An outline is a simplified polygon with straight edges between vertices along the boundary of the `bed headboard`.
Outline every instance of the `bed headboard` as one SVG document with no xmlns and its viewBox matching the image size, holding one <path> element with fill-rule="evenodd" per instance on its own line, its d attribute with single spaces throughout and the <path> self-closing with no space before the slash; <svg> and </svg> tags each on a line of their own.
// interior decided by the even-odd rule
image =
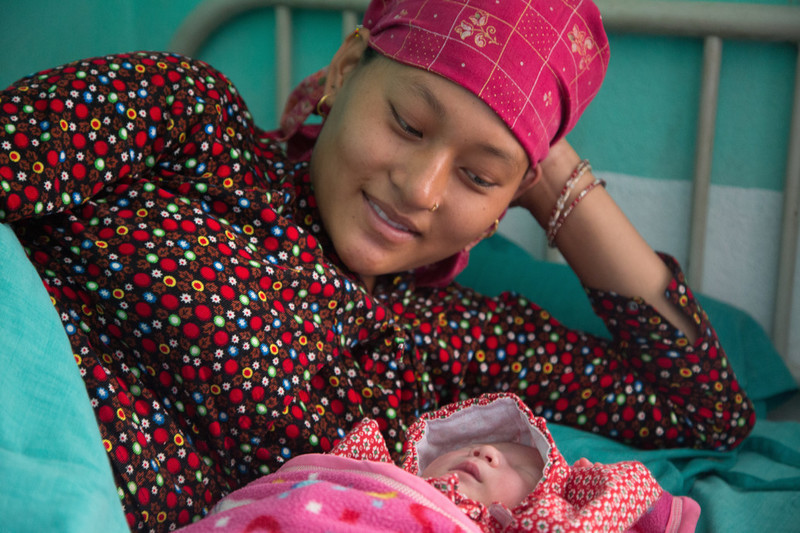
<svg viewBox="0 0 800 533">
<path fill-rule="evenodd" d="M 800 7 L 794 6 L 713 2 L 632 0 L 596 0 L 610 36 L 640 36 L 693 41 L 702 49 L 693 98 L 685 104 L 693 113 L 691 129 L 694 143 L 688 145 L 692 179 L 673 183 L 666 179 L 666 187 L 618 201 L 626 212 L 645 202 L 654 202 L 652 196 L 683 189 L 689 197 L 677 201 L 686 211 L 672 212 L 673 221 L 654 222 L 646 207 L 642 216 L 646 225 L 686 228 L 680 244 L 668 251 L 682 261 L 693 288 L 750 311 L 767 330 L 795 376 L 800 381 L 800 286 L 797 257 L 798 253 L 800 194 L 800 60 L 796 51 L 800 41 Z M 723 77 L 723 48 L 740 46 L 741 42 L 781 43 L 783 56 L 794 57 L 794 65 L 778 68 L 794 71 L 792 82 L 779 84 L 786 103 L 778 115 L 786 118 L 787 124 L 776 124 L 772 134 L 776 143 L 785 143 L 785 164 L 773 162 L 784 174 L 770 179 L 782 183 L 768 206 L 753 195 L 746 207 L 761 224 L 760 211 L 773 213 L 770 234 L 741 237 L 739 230 L 724 221 L 733 208 L 715 204 L 716 187 L 711 180 L 720 172 L 730 174 L 731 158 L 739 157 L 735 148 L 721 153 L 714 140 L 725 129 L 719 125 L 720 107 L 718 101 Z M 192 11 L 174 35 L 170 49 L 184 54 L 202 57 L 203 47 L 225 24 L 255 10 L 274 9 L 274 28 L 264 29 L 273 35 L 269 45 L 274 48 L 275 116 L 279 116 L 284 101 L 301 74 L 292 70 L 297 58 L 293 48 L 296 13 L 312 9 L 340 13 L 342 37 L 353 30 L 369 0 L 205 0 Z M 540 238 L 530 238 L 527 223 L 511 217 L 500 229 L 536 256 L 557 261 Z M 590 134 L 588 150 L 610 154 L 612 149 L 592 141 L 599 136 Z M 747 279 L 751 263 L 758 263 L 759 279 Z M 621 189 L 629 189 L 623 175 L 619 179 Z M 738 239 L 743 237 L 751 245 L 740 245 Z M 612 67 L 616 49 L 612 39 Z M 614 191 L 614 180 L 609 177 L 610 188 Z M 580 149 L 588 144 L 581 138 Z M 761 177 L 755 175 L 756 188 Z M 622 55 L 632 49 L 623 47 Z M 594 164 L 602 173 L 603 165 Z M 731 263 L 738 263 L 738 273 Z M 782 85 L 793 84 L 793 90 Z M 664 178 L 657 174 L 646 177 Z"/>
</svg>

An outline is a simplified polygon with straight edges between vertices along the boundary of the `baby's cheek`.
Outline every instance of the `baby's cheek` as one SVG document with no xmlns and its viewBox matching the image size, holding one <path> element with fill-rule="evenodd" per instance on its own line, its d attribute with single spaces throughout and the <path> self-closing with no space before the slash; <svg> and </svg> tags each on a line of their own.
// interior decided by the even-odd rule
<svg viewBox="0 0 800 533">
<path fill-rule="evenodd" d="M 495 499 L 500 501 L 509 507 L 512 508 L 521 503 L 533 490 L 536 486 L 531 481 L 522 477 L 523 476 L 515 475 L 506 477 L 500 485 L 499 494 Z"/>
</svg>

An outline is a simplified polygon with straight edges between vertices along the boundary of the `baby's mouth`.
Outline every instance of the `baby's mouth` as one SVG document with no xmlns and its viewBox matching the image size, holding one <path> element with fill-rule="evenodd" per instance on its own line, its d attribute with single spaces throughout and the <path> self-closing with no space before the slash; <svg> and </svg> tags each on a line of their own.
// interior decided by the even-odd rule
<svg viewBox="0 0 800 533">
<path fill-rule="evenodd" d="M 467 474 L 479 482 L 481 481 L 481 477 L 480 470 L 477 465 L 471 462 L 467 461 L 460 464 L 452 470 L 456 472 L 463 473 Z"/>
</svg>

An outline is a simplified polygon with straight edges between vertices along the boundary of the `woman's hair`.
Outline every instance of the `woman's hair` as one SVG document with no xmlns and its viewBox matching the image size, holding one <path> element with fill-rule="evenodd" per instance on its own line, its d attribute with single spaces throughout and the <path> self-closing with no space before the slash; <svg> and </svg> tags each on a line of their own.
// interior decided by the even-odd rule
<svg viewBox="0 0 800 533">
<path fill-rule="evenodd" d="M 365 65 L 371 62 L 372 60 L 382 55 L 370 46 L 367 46 L 360 60 L 360 65 Z"/>
</svg>

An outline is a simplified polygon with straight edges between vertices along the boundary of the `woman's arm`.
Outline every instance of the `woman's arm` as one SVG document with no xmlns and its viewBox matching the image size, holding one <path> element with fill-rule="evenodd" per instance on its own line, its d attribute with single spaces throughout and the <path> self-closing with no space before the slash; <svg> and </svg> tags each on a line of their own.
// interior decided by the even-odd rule
<svg viewBox="0 0 800 533">
<path fill-rule="evenodd" d="M 671 304 L 665 296 L 665 291 L 673 276 L 662 260 L 644 240 L 603 187 L 596 187 L 577 204 L 558 231 L 554 243 L 585 286 L 630 297 L 640 297 L 654 307 L 693 342 L 698 338 L 697 326 Z M 541 225 L 546 229 L 555 204 L 568 178 L 580 161 L 580 157 L 565 139 L 553 145 L 546 159 L 541 162 L 542 179 L 519 199 L 518 204 L 527 208 Z M 569 204 L 596 179 L 590 170 L 583 174 L 572 190 L 565 205 Z"/>
<path fill-rule="evenodd" d="M 244 114 L 244 105 L 226 77 L 204 63 L 171 54 L 140 52 L 78 61 L 24 78 L 0 93 L 0 222 L 10 222 L 76 208 L 93 198 L 105 195 L 104 189 L 116 187 L 141 178 L 157 180 L 168 189 L 176 192 L 188 185 L 182 175 L 191 174 L 199 182 L 206 182 L 214 175 L 224 180 L 222 156 L 231 152 L 229 140 L 241 137 L 246 150 L 258 154 L 258 148 L 247 142 L 249 124 L 228 120 L 236 109 Z M 186 140 L 206 137 L 205 153 Z M 229 157 L 234 160 L 242 155 L 237 152 Z"/>
<path fill-rule="evenodd" d="M 402 315 L 419 323 L 415 339 L 440 404 L 489 392 L 514 392 L 536 413 L 547 419 L 611 437 L 642 448 L 688 447 L 718 449 L 734 448 L 750 432 L 755 421 L 753 406 L 739 384 L 711 324 L 684 284 L 677 264 L 665 258 L 673 279 L 669 285 L 669 304 L 690 320 L 697 320 L 698 340 L 691 344 L 650 305 L 612 293 L 591 290 L 587 291 L 596 313 L 603 319 L 613 338 L 609 340 L 569 329 L 546 311 L 521 296 L 508 292 L 491 299 L 455 284 L 443 289 L 418 290 L 401 311 Z"/>
</svg>

